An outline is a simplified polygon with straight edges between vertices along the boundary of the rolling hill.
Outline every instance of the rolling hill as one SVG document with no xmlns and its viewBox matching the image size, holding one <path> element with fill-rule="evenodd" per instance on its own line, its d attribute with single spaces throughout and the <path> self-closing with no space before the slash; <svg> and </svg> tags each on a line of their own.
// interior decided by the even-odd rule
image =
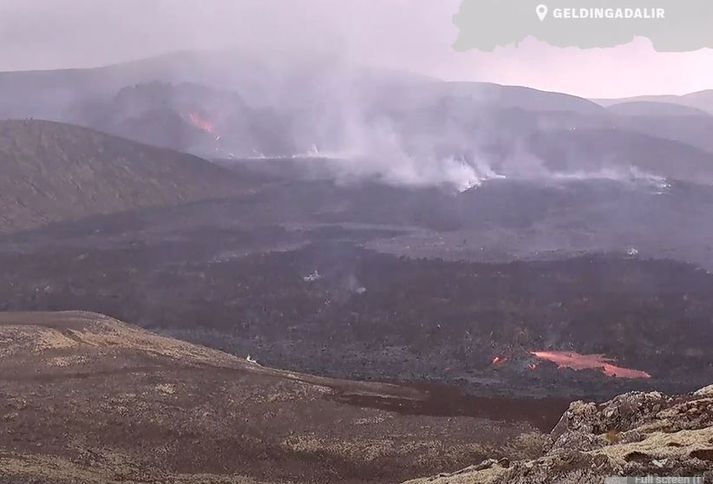
<svg viewBox="0 0 713 484">
<path fill-rule="evenodd" d="M 143 207 L 179 204 L 237 193 L 240 187 L 239 180 L 229 172 L 200 158 L 168 150 L 151 147 L 76 126 L 38 120 L 18 120 L 14 121 L 0 121 L 0 231 L 7 232 L 32 228 L 52 222 L 75 219 L 90 215 L 117 212 Z"/>
<path fill-rule="evenodd" d="M 467 415 L 437 414 L 427 390 L 389 384 L 339 380 L 271 369 L 239 357 L 151 333 L 100 314 L 76 311 L 55 313 L 0 313 L 0 382 L 2 386 L 3 429 L 0 433 L 0 482 L 30 482 L 38 484 L 78 484 L 106 482 L 237 483 L 392 483 L 445 468 L 453 470 L 502 446 L 507 439 L 535 429 L 525 420 L 513 419 L 509 424 Z M 543 412 L 535 405 L 524 413 Z M 479 435 L 479 444 L 472 444 L 472 435 Z"/>
</svg>

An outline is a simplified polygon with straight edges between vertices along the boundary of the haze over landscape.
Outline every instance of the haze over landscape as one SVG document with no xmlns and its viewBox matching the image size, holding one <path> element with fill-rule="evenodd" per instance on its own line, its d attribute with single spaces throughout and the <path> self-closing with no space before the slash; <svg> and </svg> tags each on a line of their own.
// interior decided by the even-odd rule
<svg viewBox="0 0 713 484">
<path fill-rule="evenodd" d="M 159 55 L 179 50 L 245 50 L 267 56 L 276 52 L 286 52 L 299 58 L 311 57 L 317 52 L 338 56 L 354 64 L 410 71 L 450 81 L 486 81 L 512 85 L 520 85 L 590 97 L 621 97 L 645 94 L 684 94 L 711 88 L 701 73 L 713 71 L 713 49 L 671 53 L 656 52 L 648 39 L 638 38 L 626 45 L 608 49 L 559 49 L 530 38 L 519 44 L 498 49 L 493 53 L 476 51 L 458 52 L 452 48 L 459 32 L 452 20 L 461 7 L 461 0 L 429 1 L 388 0 L 379 2 L 312 0 L 298 0 L 286 3 L 278 0 L 210 0 L 183 0 L 179 5 L 170 0 L 66 0 L 50 2 L 28 2 L 24 0 L 5 0 L 0 7 L 0 40 L 4 46 L 0 64 L 1 70 L 26 70 L 94 67 Z"/>
<path fill-rule="evenodd" d="M 457 1 L 326 2 L 110 0 L 5 1 L 0 6 L 0 413 L 0 482 L 67 483 L 128 482 L 214 483 L 603 482 L 607 475 L 710 475 L 713 458 L 713 301 L 713 51 L 657 53 L 645 38 L 611 49 L 558 49 L 532 39 L 490 52 L 455 52 Z"/>
</svg>

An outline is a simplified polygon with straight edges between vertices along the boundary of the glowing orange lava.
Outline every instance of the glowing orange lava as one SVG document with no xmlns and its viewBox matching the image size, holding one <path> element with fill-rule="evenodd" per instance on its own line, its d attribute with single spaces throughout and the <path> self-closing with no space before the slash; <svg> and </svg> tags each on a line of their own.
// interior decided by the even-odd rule
<svg viewBox="0 0 713 484">
<path fill-rule="evenodd" d="M 508 359 L 507 357 L 495 356 L 492 361 L 492 365 L 497 366 L 504 364 Z"/>
<path fill-rule="evenodd" d="M 575 370 L 590 369 L 598 369 L 607 375 L 612 377 L 633 379 L 640 378 L 649 378 L 652 376 L 643 371 L 621 367 L 612 364 L 615 360 L 600 354 L 581 355 L 575 352 L 551 351 L 537 351 L 530 353 L 538 358 L 544 360 L 557 364 L 558 368 L 570 368 Z"/>
<path fill-rule="evenodd" d="M 215 126 L 211 121 L 206 118 L 195 112 L 191 112 L 188 116 L 191 124 L 195 127 L 207 133 L 214 134 L 215 130 Z"/>
</svg>

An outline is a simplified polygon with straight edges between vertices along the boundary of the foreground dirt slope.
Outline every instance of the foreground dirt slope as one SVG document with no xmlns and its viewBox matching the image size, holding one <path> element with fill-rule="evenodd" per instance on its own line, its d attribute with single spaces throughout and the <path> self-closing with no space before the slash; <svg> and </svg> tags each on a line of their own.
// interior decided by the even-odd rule
<svg viewBox="0 0 713 484">
<path fill-rule="evenodd" d="M 0 482 L 74 483 L 129 482 L 395 482 L 445 469 L 455 470 L 495 452 L 518 435 L 535 430 L 527 423 L 503 424 L 480 418 L 414 415 L 349 404 L 349 400 L 388 402 L 393 409 L 427 397 L 422 390 L 386 384 L 350 382 L 309 376 L 265 368 L 238 357 L 150 333 L 102 315 L 83 312 L 0 314 Z"/>
<path fill-rule="evenodd" d="M 230 172 L 202 159 L 182 153 L 141 144 L 72 125 L 38 120 L 0 120 L 0 233 L 32 228 L 51 222 L 76 219 L 87 216 L 117 212 L 143 207 L 170 205 L 235 194 L 240 188 L 239 180 Z"/>
<path fill-rule="evenodd" d="M 574 402 L 551 432 L 545 455 L 537 459 L 512 462 L 507 459 L 489 459 L 453 474 L 442 474 L 435 477 L 412 480 L 408 484 L 484 484 L 517 483 L 527 484 L 550 483 L 604 483 L 604 476 L 645 476 L 649 475 L 670 476 L 704 476 L 707 483 L 713 478 L 713 385 L 686 396 L 670 397 L 657 392 L 633 392 L 621 395 L 601 405 L 579 401 Z"/>
</svg>

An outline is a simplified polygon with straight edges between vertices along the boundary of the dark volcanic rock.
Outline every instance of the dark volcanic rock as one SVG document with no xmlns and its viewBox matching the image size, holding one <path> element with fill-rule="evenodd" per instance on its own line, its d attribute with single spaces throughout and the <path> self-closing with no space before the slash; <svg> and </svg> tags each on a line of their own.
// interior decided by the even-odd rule
<svg viewBox="0 0 713 484">
<path fill-rule="evenodd" d="M 655 392 L 633 392 L 621 395 L 603 404 L 585 403 L 580 401 L 572 403 L 550 435 L 552 443 L 544 456 L 533 460 L 518 461 L 505 466 L 492 459 L 454 474 L 442 475 L 436 478 L 413 480 L 410 484 L 423 483 L 476 484 L 525 483 L 532 484 L 557 482 L 562 484 L 583 482 L 602 483 L 607 475 L 642 476 L 646 475 L 669 476 L 703 476 L 707 481 L 713 477 L 713 398 L 708 387 L 691 395 L 674 397 Z"/>
</svg>

